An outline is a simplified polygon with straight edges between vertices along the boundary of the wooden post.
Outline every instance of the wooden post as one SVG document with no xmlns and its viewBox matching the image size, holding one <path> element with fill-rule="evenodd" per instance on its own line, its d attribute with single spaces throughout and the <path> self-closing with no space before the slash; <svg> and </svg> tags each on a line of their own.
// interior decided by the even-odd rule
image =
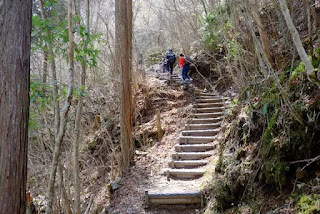
<svg viewBox="0 0 320 214">
<path fill-rule="evenodd" d="M 158 136 L 158 140 L 160 140 L 164 134 L 164 132 L 161 126 L 160 111 L 158 108 L 156 111 L 156 118 L 157 128 Z"/>
<path fill-rule="evenodd" d="M 150 205 L 149 200 L 149 196 L 148 191 L 145 191 L 145 202 L 146 206 L 149 206 Z"/>
<path fill-rule="evenodd" d="M 143 69 L 142 74 L 143 81 L 144 80 L 146 80 L 146 73 Z"/>
<path fill-rule="evenodd" d="M 204 206 L 204 198 L 203 191 L 201 191 L 200 195 L 201 193 L 201 208 L 204 208 L 205 204 Z"/>
</svg>

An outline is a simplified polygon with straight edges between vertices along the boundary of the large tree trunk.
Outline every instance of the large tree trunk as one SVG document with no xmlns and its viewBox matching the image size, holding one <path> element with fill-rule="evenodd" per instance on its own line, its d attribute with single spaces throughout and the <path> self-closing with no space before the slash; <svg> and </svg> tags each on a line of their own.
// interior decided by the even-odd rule
<svg viewBox="0 0 320 214">
<path fill-rule="evenodd" d="M 27 158 L 28 126 L 29 102 L 30 66 L 31 21 L 31 16 L 32 0 L 15 0 L 5 1 L 1 0 L 0 3 L 0 95 L 0 212 L 8 214 L 21 214 L 26 212 L 26 191 L 27 169 Z"/>
<path fill-rule="evenodd" d="M 134 109 L 133 90 L 133 4 L 132 0 L 127 0 L 127 19 L 128 27 L 126 30 L 128 34 L 127 42 L 128 46 L 127 53 L 128 51 L 129 68 L 128 73 L 129 71 L 129 81 L 130 85 L 129 86 L 130 88 L 129 93 L 131 106 L 130 117 L 130 123 L 131 131 L 132 133 L 133 115 Z M 131 142 L 129 145 L 129 149 L 131 154 L 129 154 L 130 160 L 131 163 L 133 161 L 134 151 L 134 147 L 132 138 L 132 134 L 131 137 Z"/>
<path fill-rule="evenodd" d="M 117 71 L 119 68 L 120 74 L 120 108 L 121 106 L 120 115 L 121 137 L 121 141 L 122 163 L 121 168 L 122 174 L 125 174 L 128 170 L 133 159 L 133 151 L 132 128 L 132 120 L 131 89 L 131 73 L 132 65 L 131 67 L 132 60 L 129 58 L 132 57 L 132 42 L 130 41 L 132 38 L 132 0 L 115 0 L 116 11 L 116 24 L 116 34 L 116 43 L 116 48 L 119 50 L 116 50 L 116 63 Z"/>
<path fill-rule="evenodd" d="M 68 115 L 73 95 L 74 79 L 74 38 L 73 34 L 72 13 L 72 0 L 68 0 L 68 20 L 69 42 L 69 48 L 68 52 L 69 58 L 69 76 L 68 91 L 64 106 L 61 111 L 61 119 L 58 133 L 55 140 L 55 145 L 50 175 L 48 191 L 47 195 L 48 201 L 46 209 L 46 214 L 51 214 L 53 205 L 54 193 L 54 186 L 56 178 L 56 174 L 59 161 L 60 152 L 62 143 L 65 133 L 67 123 Z"/>
<path fill-rule="evenodd" d="M 315 70 L 304 48 L 300 38 L 299 34 L 294 25 L 290 14 L 286 0 L 279 0 L 280 6 L 281 6 L 281 10 L 285 19 L 286 23 L 291 34 L 292 38 L 297 50 L 299 55 L 301 59 L 305 65 L 307 72 L 308 77 L 310 81 L 317 82 L 318 84 L 319 80 L 317 78 Z"/>
</svg>

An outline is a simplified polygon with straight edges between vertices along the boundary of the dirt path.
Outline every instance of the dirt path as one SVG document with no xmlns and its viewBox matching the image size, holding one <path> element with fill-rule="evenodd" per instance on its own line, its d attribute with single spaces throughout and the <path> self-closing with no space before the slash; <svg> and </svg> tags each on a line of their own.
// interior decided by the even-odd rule
<svg viewBox="0 0 320 214">
<path fill-rule="evenodd" d="M 145 209 L 144 200 L 144 193 L 147 189 L 150 193 L 155 192 L 164 192 L 168 193 L 173 192 L 184 192 L 199 191 L 203 178 L 190 181 L 191 180 L 184 181 L 171 179 L 168 181 L 166 177 L 162 175 L 163 170 L 168 167 L 168 163 L 171 158 L 171 154 L 174 150 L 174 147 L 178 140 L 182 130 L 185 128 L 185 124 L 192 108 L 191 101 L 191 95 L 184 91 L 179 87 L 172 87 L 164 85 L 164 82 L 156 79 L 154 73 L 149 73 L 147 78 L 151 81 L 152 87 L 157 87 L 161 86 L 166 88 L 164 90 L 172 90 L 172 96 L 176 96 L 181 104 L 171 109 L 161 113 L 162 125 L 166 133 L 162 139 L 146 151 L 148 155 L 142 156 L 136 156 L 136 165 L 131 168 L 130 173 L 121 181 L 119 190 L 114 193 L 112 202 L 108 209 L 108 213 L 135 214 L 151 213 L 154 214 L 176 213 L 183 214 L 200 213 L 199 207 L 195 206 L 159 206 Z"/>
<path fill-rule="evenodd" d="M 201 184 L 205 181 L 206 176 L 196 179 L 190 179 L 186 180 L 180 179 L 176 180 L 170 179 L 163 175 L 164 170 L 168 168 L 168 163 L 172 159 L 171 155 L 174 151 L 175 146 L 178 142 L 181 135 L 182 130 L 185 130 L 185 125 L 192 109 L 193 95 L 183 90 L 178 86 L 168 86 L 162 81 L 155 78 L 155 72 L 150 72 L 147 78 L 151 85 L 159 90 L 165 91 L 167 97 L 163 101 L 161 108 L 162 125 L 165 131 L 165 135 L 162 139 L 146 150 L 146 154 L 142 155 L 137 155 L 135 161 L 136 165 L 132 167 L 126 177 L 121 181 L 119 189 L 114 193 L 112 202 L 108 209 L 108 213 L 139 214 L 148 213 L 152 214 L 163 213 L 182 214 L 203 213 L 198 206 L 155 206 L 145 209 L 144 198 L 145 191 L 152 193 L 184 193 L 197 192 L 201 190 Z M 154 98 L 150 108 L 155 108 L 156 102 L 160 98 Z M 154 127 L 155 117 L 146 123 Z M 214 149 L 212 158 L 208 159 L 215 159 L 217 151 Z M 214 141 L 212 144 L 213 148 L 216 148 Z"/>
</svg>

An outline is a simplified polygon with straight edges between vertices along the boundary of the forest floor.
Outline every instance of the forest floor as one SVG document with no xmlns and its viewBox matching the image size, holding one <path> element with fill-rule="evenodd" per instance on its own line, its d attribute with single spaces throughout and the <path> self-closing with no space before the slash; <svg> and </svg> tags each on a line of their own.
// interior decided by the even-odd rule
<svg viewBox="0 0 320 214">
<path fill-rule="evenodd" d="M 178 141 L 181 131 L 185 128 L 185 124 L 192 108 L 192 95 L 185 91 L 179 86 L 171 86 L 156 78 L 154 73 L 147 73 L 148 84 L 155 88 L 163 88 L 164 93 L 171 98 L 164 105 L 158 106 L 161 110 L 161 121 L 165 134 L 162 139 L 154 143 L 154 145 L 145 150 L 144 155 L 136 155 L 135 160 L 135 165 L 131 168 L 129 173 L 124 177 L 120 183 L 120 187 L 113 195 L 113 199 L 110 205 L 107 209 L 108 213 L 135 214 L 149 213 L 156 214 L 168 213 L 172 214 L 177 213 L 189 214 L 194 213 L 201 213 L 200 207 L 194 206 L 158 206 L 145 209 L 144 200 L 144 193 L 147 189 L 151 193 L 159 193 L 186 192 L 199 191 L 201 184 L 205 178 L 190 181 L 172 180 L 168 181 L 166 176 L 162 175 L 164 169 L 168 167 L 168 163 L 171 158 L 171 154 L 174 150 L 174 146 Z M 155 117 L 149 122 L 154 123 Z M 152 98 L 156 100 L 157 96 Z M 156 96 L 158 93 L 154 93 Z"/>
</svg>

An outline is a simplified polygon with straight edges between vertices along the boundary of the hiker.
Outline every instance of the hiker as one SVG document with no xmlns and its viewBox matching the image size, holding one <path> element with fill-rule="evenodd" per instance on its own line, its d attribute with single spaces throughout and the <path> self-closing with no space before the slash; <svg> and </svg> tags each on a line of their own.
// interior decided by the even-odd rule
<svg viewBox="0 0 320 214">
<path fill-rule="evenodd" d="M 184 54 L 181 53 L 180 56 L 180 68 L 182 68 L 182 80 L 183 78 L 182 82 L 183 84 L 186 83 L 186 78 L 188 83 L 189 81 L 189 84 L 192 80 L 192 79 L 189 75 L 190 69 L 190 65 L 192 61 L 191 60 L 189 57 L 185 57 Z"/>
<path fill-rule="evenodd" d="M 172 76 L 174 64 L 176 61 L 176 56 L 172 49 L 169 49 L 166 53 L 165 58 L 167 69 L 170 73 Z"/>
</svg>

